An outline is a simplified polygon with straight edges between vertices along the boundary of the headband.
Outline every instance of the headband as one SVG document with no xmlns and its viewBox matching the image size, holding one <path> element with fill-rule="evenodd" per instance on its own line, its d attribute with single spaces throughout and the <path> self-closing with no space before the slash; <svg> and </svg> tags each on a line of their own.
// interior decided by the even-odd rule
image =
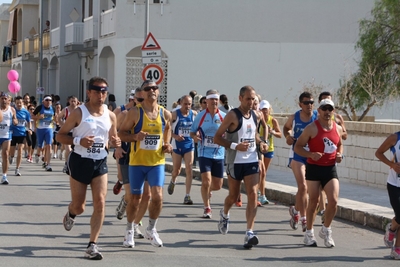
<svg viewBox="0 0 400 267">
<path fill-rule="evenodd" d="M 219 95 L 217 94 L 209 94 L 211 95 L 207 95 L 206 98 L 207 99 L 219 99 Z"/>
<path fill-rule="evenodd" d="M 51 100 L 53 99 L 49 96 L 48 96 L 43 99 L 44 100 Z"/>
<path fill-rule="evenodd" d="M 105 87 L 98 86 L 94 85 L 90 85 L 89 88 L 89 90 L 104 91 L 108 91 L 108 87 L 107 86 Z"/>
</svg>

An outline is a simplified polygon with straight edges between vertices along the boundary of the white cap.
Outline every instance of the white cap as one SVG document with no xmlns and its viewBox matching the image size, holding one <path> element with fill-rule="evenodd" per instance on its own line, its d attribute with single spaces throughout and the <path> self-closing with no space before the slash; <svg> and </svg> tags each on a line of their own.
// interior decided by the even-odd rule
<svg viewBox="0 0 400 267">
<path fill-rule="evenodd" d="M 259 110 L 261 110 L 265 108 L 268 109 L 270 108 L 270 103 L 266 100 L 262 100 L 260 103 Z"/>
<path fill-rule="evenodd" d="M 130 94 L 133 95 L 131 94 L 135 94 L 135 90 L 131 90 Z"/>
<path fill-rule="evenodd" d="M 331 107 L 335 108 L 334 102 L 331 100 L 327 98 L 325 99 L 324 99 L 320 102 L 319 107 L 324 107 L 322 106 L 328 105 L 333 106 Z"/>
</svg>

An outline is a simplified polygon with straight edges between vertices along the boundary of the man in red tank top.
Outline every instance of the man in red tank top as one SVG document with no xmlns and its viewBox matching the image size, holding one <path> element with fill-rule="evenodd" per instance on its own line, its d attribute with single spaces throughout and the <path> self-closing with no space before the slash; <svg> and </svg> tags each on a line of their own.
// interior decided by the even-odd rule
<svg viewBox="0 0 400 267">
<path fill-rule="evenodd" d="M 306 172 L 306 179 L 309 197 L 309 202 L 306 213 L 309 220 L 307 220 L 307 228 L 304 239 L 305 246 L 317 246 L 313 226 L 317 205 L 319 201 L 319 197 L 320 187 L 322 187 L 326 193 L 329 204 L 325 212 L 325 220 L 319 235 L 323 239 L 326 247 L 335 247 L 332 237 L 331 223 L 336 213 L 339 190 L 339 182 L 336 169 L 336 163 L 340 163 L 342 159 L 342 128 L 331 119 L 334 109 L 334 104 L 332 100 L 328 99 L 324 99 L 320 103 L 318 110 L 319 115 L 317 120 L 307 126 L 295 144 L 294 151 L 301 156 L 307 157 Z M 308 143 L 309 152 L 303 148 Z"/>
</svg>

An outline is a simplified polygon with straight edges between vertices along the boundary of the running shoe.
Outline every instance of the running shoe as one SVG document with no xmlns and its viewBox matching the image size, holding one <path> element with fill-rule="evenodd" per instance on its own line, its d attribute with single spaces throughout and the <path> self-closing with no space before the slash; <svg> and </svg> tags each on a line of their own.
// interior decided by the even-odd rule
<svg viewBox="0 0 400 267">
<path fill-rule="evenodd" d="M 68 166 L 66 162 L 65 162 L 64 166 L 62 172 L 63 170 L 63 173 L 69 174 Z"/>
<path fill-rule="evenodd" d="M 120 220 L 122 220 L 124 216 L 126 210 L 127 204 L 124 199 L 124 194 L 121 198 L 120 202 L 116 209 L 116 217 Z"/>
<path fill-rule="evenodd" d="M 289 209 L 289 213 L 291 217 L 290 221 L 290 225 L 292 229 L 297 230 L 298 228 L 298 224 L 300 217 L 298 211 L 295 211 L 295 207 L 294 206 L 290 206 Z"/>
<path fill-rule="evenodd" d="M 400 258 L 400 248 L 398 247 L 393 247 L 391 251 L 390 257 L 394 259 L 399 260 Z"/>
<path fill-rule="evenodd" d="M 14 162 L 14 157 L 9 157 L 9 163 L 11 166 Z"/>
<path fill-rule="evenodd" d="M 317 247 L 317 243 L 314 235 L 314 231 L 313 229 L 309 232 L 306 231 L 305 234 L 303 242 L 304 242 L 305 246 L 313 247 Z"/>
<path fill-rule="evenodd" d="M 35 155 L 35 163 L 37 163 L 38 165 L 39 161 L 39 157 L 40 159 L 39 155 Z"/>
<path fill-rule="evenodd" d="M 134 238 L 139 239 L 143 239 L 144 237 L 144 236 L 137 225 L 136 228 L 134 225 Z"/>
<path fill-rule="evenodd" d="M 259 241 L 257 236 L 252 232 L 247 232 L 244 239 L 244 248 L 249 249 L 251 249 L 253 246 L 258 245 Z"/>
<path fill-rule="evenodd" d="M 31 157 L 29 155 L 26 160 L 26 162 L 31 163 L 33 163 L 33 161 Z"/>
<path fill-rule="evenodd" d="M 218 228 L 220 232 L 220 233 L 224 235 L 228 233 L 229 227 L 229 213 L 226 218 L 225 216 L 224 218 L 223 213 L 223 209 L 221 209 L 220 212 L 220 219 L 218 224 Z"/>
<path fill-rule="evenodd" d="M 173 180 L 171 180 L 168 186 L 167 190 L 169 195 L 172 195 L 173 194 L 175 185 L 172 181 Z"/>
<path fill-rule="evenodd" d="M 47 164 L 45 162 L 43 163 L 42 164 L 42 168 L 46 168 Z"/>
<path fill-rule="evenodd" d="M 204 208 L 203 218 L 207 218 L 211 219 L 212 217 L 212 213 L 211 208 Z"/>
<path fill-rule="evenodd" d="M 65 216 L 64 215 L 63 224 L 66 231 L 70 231 L 74 225 L 75 223 L 75 219 L 71 218 L 69 214 L 69 212 L 68 210 Z"/>
<path fill-rule="evenodd" d="M 131 248 L 135 246 L 134 239 L 134 231 L 132 230 L 126 230 L 126 233 L 124 238 L 123 245 L 124 247 L 128 247 Z"/>
<path fill-rule="evenodd" d="M 394 239 L 396 235 L 396 231 L 392 231 L 390 230 L 391 224 L 392 223 L 388 223 L 386 226 L 385 230 L 384 241 L 385 246 L 388 247 L 392 248 L 394 244 Z"/>
<path fill-rule="evenodd" d="M 241 194 L 239 194 L 239 196 L 236 202 L 235 203 L 236 206 L 238 207 L 242 207 L 242 201 Z"/>
<path fill-rule="evenodd" d="M 332 230 L 329 228 L 325 228 L 327 227 L 323 226 L 320 231 L 319 233 L 319 237 L 323 239 L 324 239 L 324 243 L 326 247 L 330 248 L 335 246 L 334 240 L 332 238 Z"/>
<path fill-rule="evenodd" d="M 87 258 L 93 260 L 99 260 L 103 259 L 103 257 L 101 253 L 99 251 L 97 244 L 93 243 L 87 248 L 87 250 L 85 252 L 85 258 Z"/>
<path fill-rule="evenodd" d="M 64 152 L 60 151 L 58 153 L 58 157 L 61 161 L 63 158 L 63 153 Z"/>
<path fill-rule="evenodd" d="M 9 183 L 8 179 L 7 181 L 7 176 L 5 175 L 3 175 L 1 180 L 1 184 L 6 185 L 10 184 Z"/>
<path fill-rule="evenodd" d="M 51 170 L 53 169 L 49 166 L 51 165 L 46 165 L 45 170 L 49 172 L 53 171 Z"/>
<path fill-rule="evenodd" d="M 145 237 L 149 240 L 150 240 L 152 245 L 155 247 L 162 247 L 163 245 L 162 241 L 159 236 L 156 229 L 148 230 L 146 227 L 145 233 Z"/>
<path fill-rule="evenodd" d="M 264 205 L 269 204 L 269 200 L 267 199 L 265 195 L 261 195 L 258 197 L 258 201 L 262 204 L 260 205 Z"/>
<path fill-rule="evenodd" d="M 21 174 L 18 168 L 15 170 L 15 175 L 17 176 L 21 176 Z"/>
<path fill-rule="evenodd" d="M 116 196 L 117 195 L 121 192 L 123 184 L 118 180 L 114 186 L 113 188 L 113 192 Z"/>
<path fill-rule="evenodd" d="M 193 203 L 193 201 L 192 201 L 190 196 L 188 194 L 186 197 L 185 195 L 184 202 L 183 203 L 187 205 L 192 205 Z"/>
<path fill-rule="evenodd" d="M 303 218 L 302 220 L 301 218 L 302 230 L 304 233 L 307 229 L 307 222 L 306 218 Z"/>
<path fill-rule="evenodd" d="M 324 224 L 325 218 L 325 210 L 321 210 L 323 211 L 320 211 L 321 217 L 321 224 Z"/>
<path fill-rule="evenodd" d="M 53 159 L 57 159 L 57 154 L 54 154 L 53 157 Z"/>
</svg>

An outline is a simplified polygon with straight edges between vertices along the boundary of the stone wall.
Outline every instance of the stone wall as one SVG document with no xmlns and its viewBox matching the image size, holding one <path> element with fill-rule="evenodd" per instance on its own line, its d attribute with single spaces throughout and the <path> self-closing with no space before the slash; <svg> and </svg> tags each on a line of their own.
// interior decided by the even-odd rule
<svg viewBox="0 0 400 267">
<path fill-rule="evenodd" d="M 345 123 L 348 134 L 348 139 L 344 141 L 344 159 L 338 166 L 338 173 L 339 179 L 358 184 L 366 185 L 374 187 L 385 188 L 388 171 L 388 166 L 380 162 L 375 156 L 375 151 L 388 136 L 393 133 L 400 130 L 400 124 L 379 123 L 369 122 L 356 122 L 346 121 Z M 275 150 L 274 157 L 271 164 L 271 168 L 288 171 L 289 146 L 286 144 L 284 136 L 281 139 L 277 138 L 274 139 Z M 275 117 L 278 121 L 283 133 L 283 126 L 288 118 L 275 116 Z M 390 154 L 387 152 L 389 158 Z"/>
</svg>

